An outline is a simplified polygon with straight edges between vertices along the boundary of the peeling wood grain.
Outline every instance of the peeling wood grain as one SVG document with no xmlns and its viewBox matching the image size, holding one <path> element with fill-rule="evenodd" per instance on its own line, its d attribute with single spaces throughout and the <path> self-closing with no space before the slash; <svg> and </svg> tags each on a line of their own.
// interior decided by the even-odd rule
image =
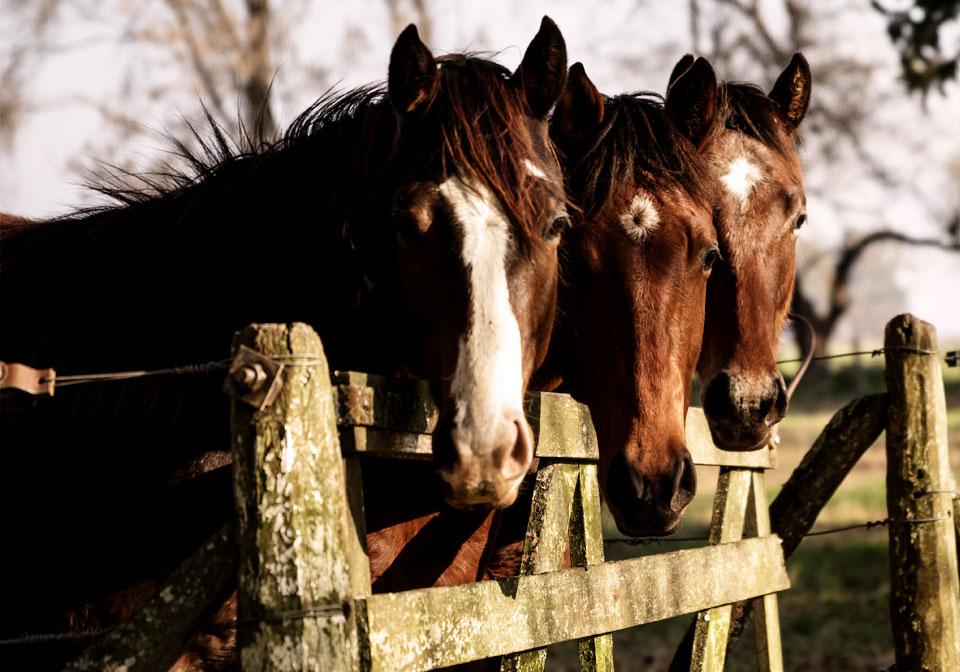
<svg viewBox="0 0 960 672">
<path fill-rule="evenodd" d="M 726 543 L 741 539 L 743 535 L 747 508 L 752 482 L 752 472 L 746 470 L 722 468 L 713 505 L 713 514 L 708 541 L 712 544 Z M 731 605 L 725 604 L 700 613 L 696 618 L 690 669 L 697 672 L 719 672 L 723 670 L 731 615 Z"/>
<path fill-rule="evenodd" d="M 395 379 L 355 372 L 338 372 L 334 377 L 337 393 L 337 417 L 345 454 L 357 453 L 428 460 L 432 455 L 430 435 L 436 424 L 438 415 L 428 384 L 423 381 Z M 599 455 L 598 443 L 588 408 L 567 395 L 544 392 L 529 392 L 525 399 L 524 408 L 536 438 L 536 457 L 596 460 Z M 745 452 L 721 450 L 714 445 L 702 409 L 690 408 L 686 423 L 687 446 L 696 464 L 766 469 L 776 466 L 776 452 L 771 447 Z"/>
<path fill-rule="evenodd" d="M 886 427 L 890 399 L 885 392 L 856 399 L 840 409 L 832 417 L 781 489 L 770 507 L 771 530 L 782 538 L 785 558 L 789 559 L 813 526 L 819 514 L 866 450 L 874 443 Z M 733 606 L 728 653 L 736 646 L 752 614 L 753 603 L 741 602 Z M 676 669 L 684 668 L 681 660 Z"/>
<path fill-rule="evenodd" d="M 103 671 L 108 672 L 143 672 L 166 669 L 175 662 L 195 628 L 208 613 L 212 604 L 221 602 L 228 591 L 237 567 L 237 552 L 235 542 L 234 527 L 231 522 L 223 528 L 182 564 L 170 577 L 157 596 L 151 599 L 129 620 L 111 631 L 89 647 L 65 669 L 69 672 Z"/>
<path fill-rule="evenodd" d="M 945 396 L 939 357 L 913 352 L 909 349 L 938 352 L 936 328 L 911 315 L 901 315 L 888 322 L 885 333 L 886 379 L 890 402 L 887 436 L 887 500 L 889 516 L 896 521 L 940 518 L 941 520 L 924 524 L 891 523 L 889 527 L 891 575 L 891 614 L 897 667 L 910 670 L 960 670 L 960 591 L 951 492 L 956 489 L 948 458 Z"/>
<path fill-rule="evenodd" d="M 522 553 L 520 572 L 523 576 L 538 574 L 561 569 L 565 556 L 574 497 L 580 474 L 579 465 L 544 462 L 538 468 L 530 516 Z M 501 672 L 542 672 L 546 658 L 546 648 L 540 648 L 522 653 L 505 656 L 501 662 Z"/>
<path fill-rule="evenodd" d="M 778 597 L 775 593 L 755 598 L 749 602 L 756 610 L 755 629 L 758 672 L 784 672 L 783 664 L 781 634 L 779 616 Z M 763 471 L 754 471 L 752 477 L 750 499 L 745 527 L 745 533 L 750 536 L 764 536 L 771 533 L 771 525 L 765 486 L 765 476 Z M 735 608 L 731 617 L 736 615 Z"/>
<path fill-rule="evenodd" d="M 788 588 L 789 584 L 777 536 L 760 538 L 536 575 L 464 585 L 371 596 L 366 602 L 373 670 L 413 672 L 542 647 L 551 643 L 606 633 Z M 697 582 L 686 582 L 686 590 L 677 590 L 678 577 L 697 577 Z"/>
<path fill-rule="evenodd" d="M 593 464 L 581 464 L 577 488 L 574 498 L 570 524 L 570 547 L 571 563 L 575 566 L 584 566 L 604 563 L 603 538 L 597 465 Z M 578 643 L 578 651 L 581 672 L 613 672 L 613 643 L 611 634 L 602 634 L 581 639 Z"/>
<path fill-rule="evenodd" d="M 252 325 L 237 334 L 233 346 L 246 345 L 271 356 L 311 358 L 310 365 L 285 365 L 283 387 L 274 404 L 260 412 L 236 402 L 232 404 L 234 486 L 238 517 L 237 535 L 240 551 L 238 618 L 239 659 L 244 670 L 354 670 L 358 654 L 355 627 L 350 607 L 351 576 L 344 544 L 344 526 L 350 524 L 336 424 L 335 401 L 321 342 L 312 328 L 300 323 L 289 325 Z"/>
</svg>

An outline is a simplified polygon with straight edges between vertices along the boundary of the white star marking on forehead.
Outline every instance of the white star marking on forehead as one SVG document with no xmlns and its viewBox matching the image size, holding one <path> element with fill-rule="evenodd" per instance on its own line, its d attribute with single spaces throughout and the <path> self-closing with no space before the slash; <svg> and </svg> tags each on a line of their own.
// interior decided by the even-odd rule
<svg viewBox="0 0 960 672">
<path fill-rule="evenodd" d="M 753 188 L 762 179 L 761 170 L 742 155 L 729 164 L 727 173 L 722 176 L 721 180 L 728 192 L 740 200 L 745 202 Z"/>
<path fill-rule="evenodd" d="M 620 221 L 626 233 L 636 242 L 641 242 L 659 227 L 660 219 L 658 211 L 651 197 L 643 191 L 639 191 L 633 198 L 627 209 L 620 217 Z"/>
</svg>

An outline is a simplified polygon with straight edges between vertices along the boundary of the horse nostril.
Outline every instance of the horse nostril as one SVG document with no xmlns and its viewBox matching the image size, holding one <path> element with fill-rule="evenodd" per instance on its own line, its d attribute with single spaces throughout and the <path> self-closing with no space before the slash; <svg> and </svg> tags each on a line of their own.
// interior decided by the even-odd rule
<svg viewBox="0 0 960 672">
<path fill-rule="evenodd" d="M 638 500 L 642 499 L 645 491 L 643 479 L 632 477 L 630 467 L 622 450 L 613 456 L 606 479 L 608 496 L 619 506 L 629 507 Z"/>
<path fill-rule="evenodd" d="M 765 396 L 761 398 L 758 408 L 758 418 L 767 424 L 771 424 L 770 420 L 772 411 L 776 397 L 774 396 Z"/>
<path fill-rule="evenodd" d="M 507 456 L 501 465 L 500 471 L 503 479 L 512 480 L 521 476 L 529 470 L 533 457 L 534 443 L 531 429 L 524 418 L 513 420 L 513 429 L 515 433 L 515 438 Z"/>
<path fill-rule="evenodd" d="M 710 417 L 719 418 L 736 418 L 736 407 L 732 397 L 732 386 L 731 379 L 728 373 L 722 371 L 714 376 L 705 386 L 702 396 L 702 403 L 704 410 Z"/>
<path fill-rule="evenodd" d="M 696 469 L 691 456 L 688 450 L 684 449 L 678 466 L 676 482 L 673 497 L 671 501 L 671 508 L 674 512 L 679 513 L 686 507 L 695 495 L 697 486 Z"/>
<path fill-rule="evenodd" d="M 782 376 L 777 376 L 774 380 L 774 392 L 767 407 L 761 416 L 767 426 L 772 426 L 779 422 L 785 416 L 787 408 L 788 402 L 785 385 Z"/>
</svg>

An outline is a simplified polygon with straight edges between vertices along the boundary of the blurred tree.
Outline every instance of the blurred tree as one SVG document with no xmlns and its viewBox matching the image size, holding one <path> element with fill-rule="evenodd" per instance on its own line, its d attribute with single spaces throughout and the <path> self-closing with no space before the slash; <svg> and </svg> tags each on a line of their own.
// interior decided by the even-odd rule
<svg viewBox="0 0 960 672">
<path fill-rule="evenodd" d="M 925 96 L 934 86 L 942 92 L 945 81 L 956 79 L 958 62 L 960 58 L 960 32 L 956 33 L 953 45 L 944 45 L 941 40 L 945 26 L 956 22 L 960 16 L 960 0 L 916 0 L 907 4 L 899 3 L 897 7 L 891 7 L 889 2 L 873 0 L 871 5 L 888 19 L 887 32 L 900 54 L 903 78 L 909 91 L 919 91 Z"/>
<path fill-rule="evenodd" d="M 165 0 L 145 6 L 132 0 L 45 0 L 38 2 L 16 0 L 12 5 L 26 31 L 15 45 L 4 69 L 4 104 L 17 109 L 29 108 L 31 104 L 22 97 L 22 86 L 10 91 L 8 84 L 23 81 L 25 73 L 36 70 L 48 57 L 88 46 L 94 41 L 115 40 L 118 44 L 143 46 L 141 59 L 156 58 L 167 66 L 171 63 L 189 77 L 175 76 L 166 84 L 139 81 L 134 72 L 144 64 L 137 58 L 129 59 L 125 77 L 126 94 L 135 83 L 150 89 L 146 92 L 150 99 L 163 98 L 186 84 L 203 99 L 212 117 L 231 128 L 238 119 L 250 130 L 261 127 L 268 136 L 277 130 L 270 98 L 273 64 L 284 43 L 286 24 L 275 21 L 269 0 Z M 61 36 L 63 25 L 78 19 L 102 26 L 101 35 L 71 43 L 53 43 L 49 36 Z M 71 101 L 85 104 L 98 110 L 115 126 L 140 126 L 132 119 L 126 118 L 121 105 L 81 97 Z M 18 115 L 4 115 L 2 130 L 8 136 L 15 132 Z M 123 28 L 119 37 L 107 36 L 120 20 Z M 230 106 L 235 99 L 240 109 Z"/>
<path fill-rule="evenodd" d="M 99 92 L 56 98 L 55 105 L 73 103 L 97 111 L 111 131 L 99 135 L 89 153 L 96 156 L 123 157 L 119 167 L 137 173 L 154 168 L 158 158 L 152 157 L 149 166 L 137 165 L 124 146 L 136 135 L 154 133 L 142 123 L 143 107 L 153 101 L 162 101 L 165 107 L 186 100 L 187 109 L 197 111 L 191 99 L 200 97 L 207 114 L 223 128 L 269 139 L 277 134 L 277 87 L 273 86 L 283 64 L 283 77 L 301 82 L 300 87 L 321 91 L 330 84 L 327 70 L 299 62 L 291 32 L 309 9 L 309 0 L 288 0 L 280 4 L 267 0 L 159 0 L 147 4 L 136 0 L 7 0 L 12 14 L 6 17 L 16 29 L 18 40 L 11 40 L 1 70 L 3 94 L 0 98 L 0 138 L 10 150 L 23 116 L 43 106 L 30 99 L 28 83 L 52 58 L 101 43 L 115 45 L 122 70 L 120 88 L 110 97 Z M 417 22 L 425 39 L 430 40 L 431 19 L 427 0 L 375 0 L 370 8 L 385 8 L 395 35 L 409 22 Z M 181 119 L 167 121 L 166 134 L 182 140 L 192 137 L 188 124 L 205 124 L 196 114 L 183 114 Z M 346 24 L 343 60 L 350 62 L 350 50 L 367 46 L 363 26 Z M 79 31 L 85 37 L 64 39 L 64 35 Z M 73 168 L 86 172 L 90 169 L 76 161 Z"/>
<path fill-rule="evenodd" d="M 902 184 L 872 151 L 867 132 L 880 126 L 872 113 L 881 107 L 889 92 L 877 90 L 873 73 L 878 66 L 869 60 L 869 55 L 832 44 L 822 26 L 832 20 L 836 9 L 800 0 L 761 3 L 757 0 L 718 0 L 705 4 L 697 0 L 689 0 L 691 41 L 695 47 L 717 65 L 720 72 L 752 72 L 759 63 L 764 80 L 772 82 L 796 50 L 824 55 L 813 60 L 814 94 L 803 126 L 807 163 L 823 166 L 857 166 L 885 189 L 910 189 L 912 185 Z M 885 243 L 960 251 L 960 237 L 957 233 L 960 203 L 956 210 L 943 217 L 942 236 L 914 236 L 884 223 L 882 211 L 877 213 L 875 228 L 860 231 L 846 226 L 847 235 L 835 250 L 823 253 L 829 257 L 830 276 L 823 296 L 817 295 L 823 279 L 811 274 L 821 272 L 821 264 L 799 264 L 792 309 L 809 320 L 817 337 L 816 354 L 826 354 L 837 326 L 850 307 L 850 287 L 854 271 L 870 249 Z M 835 203 L 837 213 L 852 211 L 844 189 L 839 189 L 834 178 L 808 185 L 807 190 L 817 198 Z M 796 324 L 794 334 L 798 347 L 805 352 L 810 343 L 805 329 Z M 771 15 L 778 16 L 776 30 L 768 19 Z"/>
</svg>

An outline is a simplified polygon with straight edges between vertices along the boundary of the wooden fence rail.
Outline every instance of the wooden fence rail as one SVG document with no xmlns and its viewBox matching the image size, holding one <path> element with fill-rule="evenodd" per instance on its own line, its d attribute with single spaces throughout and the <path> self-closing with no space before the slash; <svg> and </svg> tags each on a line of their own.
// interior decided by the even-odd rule
<svg viewBox="0 0 960 672">
<path fill-rule="evenodd" d="M 860 399 L 838 412 L 776 501 L 770 519 L 763 472 L 777 463 L 774 447 L 752 452 L 725 452 L 712 445 L 703 412 L 691 408 L 687 423 L 687 444 L 696 464 L 721 466 L 708 546 L 616 562 L 604 562 L 596 468 L 597 441 L 587 409 L 563 394 L 528 394 L 525 407 L 536 437 L 535 454 L 541 458 L 519 577 L 457 586 L 372 595 L 366 553 L 361 471 L 366 456 L 427 459 L 437 412 L 426 384 L 348 372 L 330 375 L 319 339 L 307 325 L 253 325 L 238 334 L 234 345 L 239 354 L 231 371 L 233 456 L 239 562 L 232 553 L 233 530 L 225 529 L 175 573 L 170 584 L 129 623 L 90 647 L 71 669 L 156 669 L 170 663 L 171 654 L 204 609 L 220 598 L 234 568 L 239 566 L 239 655 L 243 669 L 351 671 L 424 670 L 502 656 L 501 670 L 542 671 L 546 645 L 578 638 L 582 671 L 613 671 L 611 632 L 684 614 L 698 614 L 671 670 L 723 670 L 731 631 L 735 638 L 753 606 L 759 670 L 783 670 L 776 593 L 789 587 L 779 529 L 794 550 L 844 476 L 887 421 L 891 519 L 918 523 L 890 526 L 896 659 L 904 669 L 955 670 L 960 617 L 952 477 L 946 459 L 945 408 L 933 328 L 909 316 L 900 316 L 887 327 L 887 394 Z M 572 568 L 561 569 L 568 543 Z"/>
<path fill-rule="evenodd" d="M 362 373 L 339 373 L 328 379 L 320 342 L 306 325 L 263 325 L 243 331 L 236 341 L 276 360 L 300 363 L 277 374 L 284 379 L 275 402 L 262 410 L 234 400 L 234 456 L 241 572 L 239 610 L 241 661 L 249 669 L 424 670 L 503 655 L 503 670 L 541 670 L 544 662 L 543 647 L 562 640 L 580 639 L 582 670 L 613 670 L 611 631 L 706 609 L 719 620 L 732 601 L 765 599 L 770 637 L 762 642 L 775 670 L 780 657 L 774 593 L 789 587 L 779 540 L 758 515 L 751 526 L 763 535 L 743 541 L 743 529 L 751 496 L 760 499 L 752 511 L 766 512 L 761 470 L 775 465 L 775 451 L 727 452 L 714 448 L 701 412 L 690 413 L 687 444 L 696 463 L 723 466 L 722 481 L 731 483 L 715 516 L 724 530 L 709 547 L 617 562 L 603 563 L 599 492 L 596 479 L 597 441 L 587 409 L 563 394 L 528 394 L 526 410 L 536 437 L 536 455 L 542 459 L 519 578 L 371 596 L 363 546 L 362 483 L 359 477 L 364 455 L 426 460 L 431 455 L 430 436 L 438 416 L 427 385 L 419 382 L 390 380 Z M 713 627 L 703 660 L 711 661 L 725 650 L 725 632 Z M 569 539 L 574 569 L 560 569 Z"/>
</svg>

